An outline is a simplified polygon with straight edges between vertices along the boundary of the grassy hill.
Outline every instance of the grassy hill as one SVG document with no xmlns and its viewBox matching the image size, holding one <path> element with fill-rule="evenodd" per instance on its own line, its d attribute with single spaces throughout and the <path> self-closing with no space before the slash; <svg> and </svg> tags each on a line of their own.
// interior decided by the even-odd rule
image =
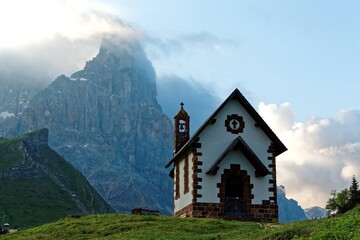
<svg viewBox="0 0 360 240">
<path fill-rule="evenodd" d="M 70 215 L 83 215 L 97 213 L 110 213 L 114 211 L 111 208 L 100 196 L 81 173 L 48 146 L 47 140 L 48 136 L 48 132 L 45 128 L 38 131 L 19 136 L 11 139 L 0 139 L 0 224 L 9 223 L 13 226 L 17 226 L 22 229 L 30 227 L 38 226 L 42 224 L 52 222 Z"/>
<path fill-rule="evenodd" d="M 56 222 L 31 229 L 7 235 L 0 236 L 0 240 L 7 239 L 98 239 L 267 239 L 271 240 L 282 239 L 360 239 L 360 206 L 343 215 L 327 219 L 307 221 L 278 225 L 276 224 L 264 224 L 249 222 L 226 221 L 214 219 L 186 219 L 170 217 L 154 216 L 117 215 L 113 214 L 88 216 L 80 218 L 66 218 Z"/>
</svg>

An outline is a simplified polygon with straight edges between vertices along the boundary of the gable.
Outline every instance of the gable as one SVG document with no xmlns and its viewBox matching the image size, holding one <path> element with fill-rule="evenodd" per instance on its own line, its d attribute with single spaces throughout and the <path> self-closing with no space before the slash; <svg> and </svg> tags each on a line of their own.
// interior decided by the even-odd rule
<svg viewBox="0 0 360 240">
<path fill-rule="evenodd" d="M 207 127 L 211 128 L 212 125 L 220 126 L 216 123 L 218 114 L 224 111 L 224 108 L 234 108 L 233 112 L 229 111 L 229 113 L 225 121 L 225 126 L 222 125 L 222 127 L 226 127 L 226 131 L 232 134 L 237 134 L 241 133 L 246 126 L 250 122 L 255 126 L 261 130 L 263 134 L 267 136 L 273 144 L 276 156 L 287 150 L 285 146 L 256 111 L 240 92 L 237 88 L 233 92 L 220 106 L 204 123 L 198 130 L 190 139 L 174 156 L 168 163 L 165 167 L 169 167 L 173 162 L 178 160 L 185 153 L 195 147 L 196 143 L 200 137 Z M 237 115 L 239 111 L 235 108 L 240 106 L 245 111 Z M 245 121 L 244 123 L 243 114 L 249 117 L 252 121 Z"/>
<path fill-rule="evenodd" d="M 255 175 L 263 177 L 271 173 L 269 171 L 262 162 L 250 148 L 243 139 L 239 136 L 225 149 L 225 150 L 217 159 L 206 172 L 206 174 L 211 174 L 216 175 L 218 170 L 221 163 L 231 151 L 233 151 L 240 150 L 248 160 L 255 169 Z"/>
</svg>

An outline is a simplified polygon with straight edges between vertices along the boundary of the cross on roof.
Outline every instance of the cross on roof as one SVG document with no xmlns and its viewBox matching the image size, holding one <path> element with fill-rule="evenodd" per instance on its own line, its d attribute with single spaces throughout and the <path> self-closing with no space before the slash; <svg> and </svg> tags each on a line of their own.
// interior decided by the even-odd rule
<svg viewBox="0 0 360 240">
<path fill-rule="evenodd" d="M 184 103 L 182 102 L 179 104 L 181 105 L 181 109 L 183 109 Z"/>
</svg>

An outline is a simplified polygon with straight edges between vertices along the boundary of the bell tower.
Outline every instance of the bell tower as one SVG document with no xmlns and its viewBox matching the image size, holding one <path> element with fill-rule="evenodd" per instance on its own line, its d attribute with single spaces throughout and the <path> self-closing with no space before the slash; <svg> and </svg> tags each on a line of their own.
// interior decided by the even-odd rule
<svg viewBox="0 0 360 240">
<path fill-rule="evenodd" d="M 190 136 L 190 128 L 189 130 L 190 122 L 190 117 L 184 109 L 184 104 L 182 101 L 180 104 L 181 108 L 177 115 L 174 118 L 174 153 L 175 153 L 189 140 Z"/>
</svg>

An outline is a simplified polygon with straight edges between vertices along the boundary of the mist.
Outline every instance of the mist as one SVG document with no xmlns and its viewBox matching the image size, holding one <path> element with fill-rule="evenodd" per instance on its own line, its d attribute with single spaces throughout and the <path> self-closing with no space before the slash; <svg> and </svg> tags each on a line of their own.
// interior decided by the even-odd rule
<svg viewBox="0 0 360 240">
<path fill-rule="evenodd" d="M 157 78 L 158 98 L 159 103 L 162 107 L 164 113 L 172 119 L 177 114 L 180 109 L 180 102 L 185 103 L 184 108 L 190 116 L 190 131 L 192 135 L 201 125 L 217 108 L 220 104 L 220 99 L 215 95 L 196 81 L 191 79 L 191 78 L 187 80 L 175 75 L 168 75 Z"/>
<path fill-rule="evenodd" d="M 46 85 L 59 75 L 63 74 L 68 75 L 83 68 L 86 61 L 92 59 L 98 51 L 103 37 L 110 35 L 117 35 L 123 38 L 134 39 L 140 37 L 141 32 L 136 30 L 119 19 L 112 16 L 104 10 L 107 7 L 103 4 L 81 4 L 77 2 L 59 1 L 55 0 L 49 1 L 35 0 L 30 2 L 16 0 L 9 3 L 0 3 L 0 26 L 2 30 L 2 38 L 0 41 L 0 82 L 9 81 L 23 82 Z"/>
</svg>

